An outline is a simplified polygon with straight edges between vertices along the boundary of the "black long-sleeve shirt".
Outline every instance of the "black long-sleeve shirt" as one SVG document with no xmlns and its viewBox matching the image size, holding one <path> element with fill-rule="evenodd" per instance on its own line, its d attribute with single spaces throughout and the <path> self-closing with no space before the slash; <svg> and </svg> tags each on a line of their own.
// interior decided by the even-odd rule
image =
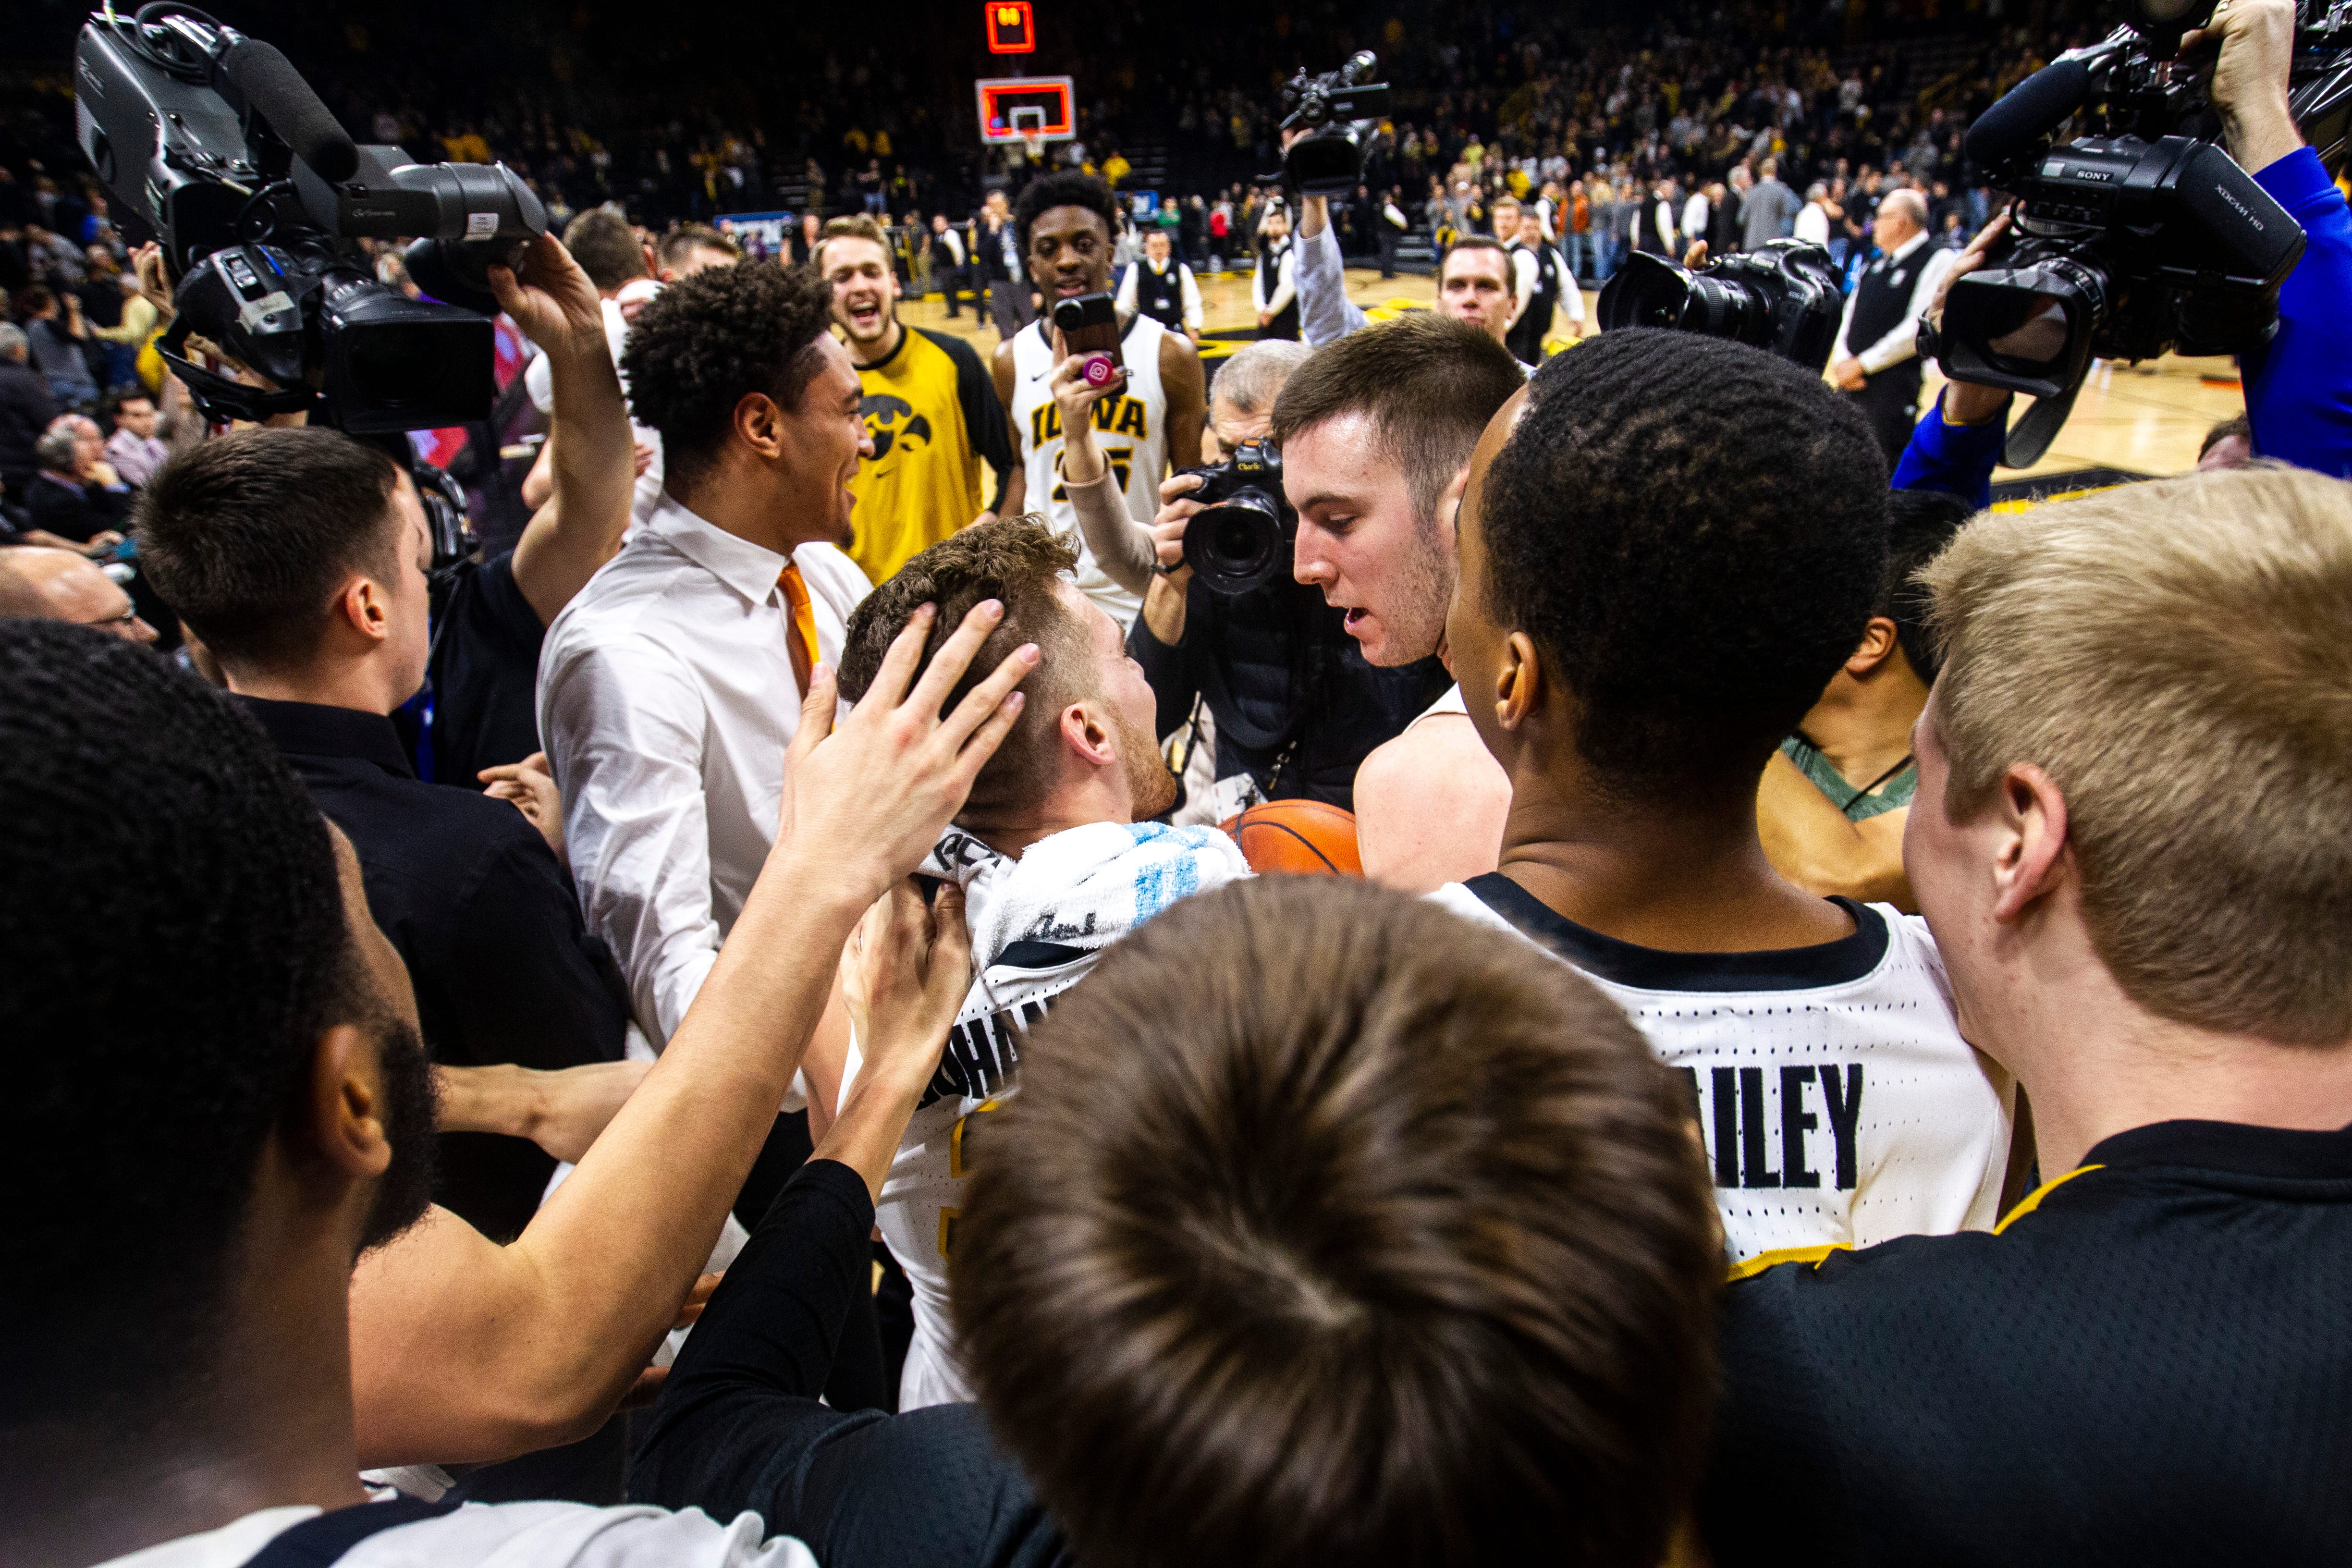
<svg viewBox="0 0 2352 1568">
<path fill-rule="evenodd" d="M 1061 1536 L 1013 1458 L 996 1443 L 978 1405 L 948 1404 L 894 1416 L 875 1411 L 836 1411 L 818 1402 L 854 1292 L 870 1289 L 872 1204 L 861 1176 L 837 1161 L 813 1160 L 793 1177 L 716 1291 L 672 1370 L 633 1460 L 630 1499 L 673 1508 L 697 1507 L 720 1520 L 748 1510 L 761 1515 L 770 1532 L 800 1538 L 827 1567 L 1040 1568 L 1070 1561 Z"/>
<path fill-rule="evenodd" d="M 1372 749 L 1398 734 L 1448 689 L 1452 679 L 1434 658 L 1391 668 L 1370 666 L 1343 627 L 1342 612 L 1323 603 L 1318 591 L 1285 577 L 1234 596 L 1217 595 L 1196 579 L 1188 585 L 1184 637 L 1174 647 L 1160 642 L 1139 615 L 1129 631 L 1129 652 L 1143 668 L 1155 694 L 1158 734 L 1164 739 L 1185 721 L 1198 695 L 1215 721 L 1218 779 L 1247 772 L 1268 799 L 1308 797 L 1351 810 L 1355 771 Z"/>
<path fill-rule="evenodd" d="M 350 709 L 239 698 L 309 788 L 320 809 L 350 837 L 361 862 L 371 913 L 406 963 L 414 985 L 423 1037 L 436 1061 L 458 1067 L 508 1063 L 552 1069 L 620 1058 L 628 1019 L 625 988 L 608 951 L 587 931 L 572 879 L 541 837 L 509 802 L 415 779 L 389 718 Z M 440 1140 L 436 1198 L 487 1235 L 509 1239 L 528 1223 L 554 1168 L 552 1159 L 523 1139 L 450 1132 Z"/>
</svg>

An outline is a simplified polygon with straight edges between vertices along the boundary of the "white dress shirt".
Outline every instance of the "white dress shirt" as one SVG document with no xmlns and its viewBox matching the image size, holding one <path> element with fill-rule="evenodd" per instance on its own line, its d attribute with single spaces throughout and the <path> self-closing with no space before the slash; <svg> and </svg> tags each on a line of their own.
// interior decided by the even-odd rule
<svg viewBox="0 0 2352 1568">
<path fill-rule="evenodd" d="M 605 939 L 625 974 L 635 1020 L 658 1050 L 680 1023 L 746 900 L 774 838 L 786 748 L 796 731 L 802 697 L 790 656 L 790 612 L 776 582 L 788 558 L 718 529 L 667 496 L 549 626 L 539 666 L 538 725 L 564 804 L 565 841 L 589 927 Z M 849 615 L 870 589 L 859 567 L 831 544 L 803 544 L 793 553 L 810 594 L 821 659 L 838 663 Z"/>
<path fill-rule="evenodd" d="M 1809 201 L 1799 212 L 1794 220 L 1792 237 L 1801 241 L 1827 247 L 1830 237 L 1830 224 L 1827 211 L 1821 204 Z"/>
<path fill-rule="evenodd" d="M 1937 288 L 1957 259 L 1958 253 L 1943 247 L 1931 247 L 1931 235 L 1923 230 L 1872 267 L 1899 270 L 1919 264 L 1902 321 L 1873 344 L 1849 347 L 1848 338 L 1859 288 L 1848 293 L 1839 332 L 1830 358 L 1832 365 L 1848 357 L 1859 359 L 1865 375 L 1875 375 L 1916 355 L 1917 323 L 1934 299 Z"/>
</svg>

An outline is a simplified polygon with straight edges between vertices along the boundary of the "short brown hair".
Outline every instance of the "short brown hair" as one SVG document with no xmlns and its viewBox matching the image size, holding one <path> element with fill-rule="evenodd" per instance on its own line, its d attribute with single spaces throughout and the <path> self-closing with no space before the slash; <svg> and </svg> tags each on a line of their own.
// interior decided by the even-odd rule
<svg viewBox="0 0 2352 1568">
<path fill-rule="evenodd" d="M 693 249 L 703 248 L 719 251 L 739 260 L 743 253 L 740 245 L 727 235 L 709 226 L 700 224 L 685 224 L 670 230 L 662 237 L 657 245 L 658 258 L 665 268 L 672 266 Z"/>
<path fill-rule="evenodd" d="M 831 240 L 845 237 L 856 237 L 871 241 L 883 250 L 886 267 L 889 264 L 890 247 L 885 230 L 872 216 L 859 214 L 833 218 L 825 224 L 820 239 L 812 251 L 810 264 L 821 276 L 824 268 L 824 250 Z"/>
<path fill-rule="evenodd" d="M 354 571 L 391 581 L 400 538 L 393 501 L 399 469 L 384 453 L 331 428 L 263 426 L 243 429 L 202 443 L 166 465 L 145 487 L 133 512 L 142 571 L 157 593 L 217 658 L 231 668 L 280 669 L 301 663 L 315 651 L 327 628 L 335 595 Z"/>
<path fill-rule="evenodd" d="M 849 618 L 838 677 L 841 694 L 853 702 L 864 697 L 890 647 L 916 609 L 928 601 L 939 608 L 918 669 L 924 668 L 973 606 L 992 596 L 1003 604 L 1005 615 L 942 705 L 945 713 L 1023 643 L 1036 643 L 1041 661 L 1021 684 L 1026 701 L 1012 730 L 975 780 L 964 816 L 980 819 L 1035 803 L 1053 784 L 1058 716 L 1069 702 L 1092 694 L 1083 631 L 1056 586 L 1077 562 L 1076 552 L 1041 516 L 1031 514 L 969 526 L 916 555 L 864 599 Z"/>
<path fill-rule="evenodd" d="M 1473 250 L 1489 251 L 1496 254 L 1503 259 L 1507 284 L 1511 272 L 1508 248 L 1497 237 L 1473 233 L 1459 236 L 1449 245 L 1439 258 L 1435 276 L 1442 284 L 1452 258 L 1458 252 Z"/>
<path fill-rule="evenodd" d="M 1316 351 L 1289 378 L 1274 405 L 1271 433 L 1281 443 L 1331 418 L 1360 411 L 1371 416 L 1382 451 L 1402 471 L 1415 513 L 1425 524 L 1434 520 L 1438 501 L 1494 416 L 1527 382 L 1517 361 L 1489 332 L 1430 310 L 1412 310 L 1390 321 L 1375 323 Z"/>
<path fill-rule="evenodd" d="M 647 276 L 644 248 L 625 217 L 604 207 L 580 214 L 567 227 L 562 237 L 566 247 L 599 291 L 610 292 L 635 279 Z"/>
<path fill-rule="evenodd" d="M 2294 1044 L 2335 1045 L 2352 1031 L 2352 649 L 2344 607 L 2352 602 L 2352 486 L 2300 469 L 2266 465 L 2130 485 L 2015 514 L 1984 513 L 1921 574 L 1944 660 L 1933 697 L 1938 731 L 1951 765 L 1943 807 L 1956 820 L 1983 806 L 2011 763 L 2039 764 L 2067 801 L 2067 837 L 2080 864 L 2084 920 L 2098 956 L 2131 1000 L 2168 1020 Z"/>
<path fill-rule="evenodd" d="M 1626 1017 L 1570 969 L 1517 939 L 1476 928 L 1430 904 L 1355 880 L 1273 877 L 1184 900 L 1118 944 L 1024 1044 L 1023 1089 L 965 1149 L 973 1174 L 950 1267 L 959 1352 L 998 1428 L 1089 1568 L 1150 1563 L 1657 1563 L 1697 1477 L 1712 1395 L 1710 1317 L 1723 1271 L 1708 1184 L 1675 1088 Z"/>
</svg>

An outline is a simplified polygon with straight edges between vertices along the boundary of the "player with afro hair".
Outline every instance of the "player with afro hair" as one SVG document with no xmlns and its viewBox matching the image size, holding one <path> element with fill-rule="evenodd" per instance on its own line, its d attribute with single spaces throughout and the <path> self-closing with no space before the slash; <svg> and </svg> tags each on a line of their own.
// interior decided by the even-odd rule
<svg viewBox="0 0 2352 1568">
<path fill-rule="evenodd" d="M 1859 639 L 1879 589 L 1888 552 L 1887 473 L 1863 422 L 1819 377 L 1757 349 L 1691 333 L 1633 330 L 1612 332 L 1549 363 L 1533 378 L 1516 426 L 1485 473 L 1481 520 L 1492 621 L 1524 633 L 1574 700 L 1576 748 L 1603 784 L 1635 798 L 1692 789 L 1751 796 L 1767 757 L 1797 725 Z"/>
<path fill-rule="evenodd" d="M 832 295 L 829 286 L 809 268 L 755 266 L 712 268 L 669 286 L 644 308 L 633 324 L 622 366 L 635 419 L 661 433 L 667 470 L 675 479 L 691 484 L 708 470 L 728 437 L 738 404 L 750 394 L 764 394 L 784 410 L 793 410 L 819 366 L 820 341 L 828 335 Z"/>
</svg>

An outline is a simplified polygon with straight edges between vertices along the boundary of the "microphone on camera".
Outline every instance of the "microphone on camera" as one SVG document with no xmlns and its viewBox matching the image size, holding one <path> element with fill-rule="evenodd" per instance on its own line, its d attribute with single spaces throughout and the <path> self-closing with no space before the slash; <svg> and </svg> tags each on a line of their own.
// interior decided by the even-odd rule
<svg viewBox="0 0 2352 1568">
<path fill-rule="evenodd" d="M 358 171 L 356 145 L 278 47 L 255 38 L 241 38 L 219 54 L 217 74 L 236 87 L 256 111 L 312 172 L 331 184 L 347 180 Z"/>
<path fill-rule="evenodd" d="M 2090 90 L 2090 66 L 2082 59 L 2062 58 L 2030 76 L 1979 116 L 1965 134 L 1964 148 L 1969 160 L 1991 169 L 2004 165 L 2030 148 L 2083 104 Z"/>
</svg>

